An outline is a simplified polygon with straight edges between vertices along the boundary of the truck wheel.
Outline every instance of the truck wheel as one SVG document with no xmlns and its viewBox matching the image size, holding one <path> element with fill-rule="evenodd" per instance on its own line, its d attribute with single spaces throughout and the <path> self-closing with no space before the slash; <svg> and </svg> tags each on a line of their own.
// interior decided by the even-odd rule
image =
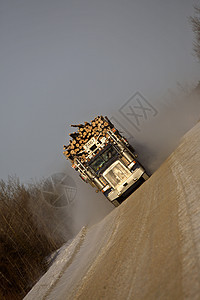
<svg viewBox="0 0 200 300">
<path fill-rule="evenodd" d="M 149 177 L 145 172 L 142 176 L 145 181 L 149 179 Z"/>
<path fill-rule="evenodd" d="M 117 200 L 113 200 L 115 201 L 112 201 L 112 204 L 116 207 L 120 205 L 118 201 Z"/>
</svg>

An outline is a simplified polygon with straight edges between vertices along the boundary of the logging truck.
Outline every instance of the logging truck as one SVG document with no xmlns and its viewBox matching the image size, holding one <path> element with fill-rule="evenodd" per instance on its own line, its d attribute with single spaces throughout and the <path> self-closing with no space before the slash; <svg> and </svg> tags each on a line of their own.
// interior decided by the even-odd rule
<svg viewBox="0 0 200 300">
<path fill-rule="evenodd" d="M 63 153 L 67 159 L 71 162 L 73 169 L 79 172 L 81 179 L 92 186 L 97 188 L 96 192 L 101 191 L 105 196 L 114 206 L 118 206 L 120 204 L 145 181 L 149 178 L 145 170 L 138 161 L 134 149 L 115 127 L 107 117 L 99 116 L 89 123 L 74 125 L 70 125 L 79 129 L 75 132 L 69 134 L 71 138 L 68 146 L 64 145 Z"/>
</svg>

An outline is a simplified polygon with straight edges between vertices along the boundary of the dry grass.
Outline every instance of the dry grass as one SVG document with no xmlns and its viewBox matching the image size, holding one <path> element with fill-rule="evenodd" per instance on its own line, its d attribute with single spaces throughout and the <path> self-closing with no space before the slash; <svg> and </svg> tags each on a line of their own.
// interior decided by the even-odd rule
<svg viewBox="0 0 200 300">
<path fill-rule="evenodd" d="M 45 271 L 48 269 L 47 256 L 60 247 L 67 239 L 65 219 L 64 215 L 44 201 L 42 201 L 40 190 L 40 185 L 34 185 L 26 187 L 20 183 L 17 178 L 9 178 L 7 182 L 0 180 L 0 255 L 1 259 L 0 264 L 0 299 L 22 299 L 28 291 Z M 62 234 L 65 230 L 65 235 Z"/>
</svg>

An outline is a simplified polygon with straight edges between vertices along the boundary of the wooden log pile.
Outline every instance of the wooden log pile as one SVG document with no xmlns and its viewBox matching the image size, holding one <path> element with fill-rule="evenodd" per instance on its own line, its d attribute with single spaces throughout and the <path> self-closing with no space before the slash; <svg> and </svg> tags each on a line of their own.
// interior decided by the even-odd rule
<svg viewBox="0 0 200 300">
<path fill-rule="evenodd" d="M 101 139 L 103 137 L 109 138 L 109 136 L 107 132 L 111 127 L 109 121 L 102 116 L 98 116 L 93 120 L 91 120 L 91 123 L 86 122 L 83 124 L 71 125 L 71 127 L 79 128 L 78 129 L 78 131 L 70 133 L 70 137 L 71 137 L 69 145 L 64 145 L 63 148 L 63 152 L 67 159 L 68 159 L 73 163 L 75 158 L 79 158 L 83 164 L 86 160 L 86 154 L 83 147 L 89 140 L 89 139 L 93 137 Z"/>
</svg>

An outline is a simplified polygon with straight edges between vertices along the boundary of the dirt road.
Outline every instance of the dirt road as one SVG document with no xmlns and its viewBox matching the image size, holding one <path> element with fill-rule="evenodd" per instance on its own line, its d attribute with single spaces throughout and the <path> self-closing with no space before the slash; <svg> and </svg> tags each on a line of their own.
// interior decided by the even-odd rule
<svg viewBox="0 0 200 300">
<path fill-rule="evenodd" d="M 83 228 L 72 244 L 61 252 L 55 263 L 24 299 L 30 300 L 35 299 L 50 299 L 54 300 L 73 299 L 172 299 L 200 299 L 200 123 L 199 123 L 183 137 L 178 148 L 171 155 L 143 186 L 142 186 L 123 203 L 99 223 L 89 229 Z"/>
</svg>

